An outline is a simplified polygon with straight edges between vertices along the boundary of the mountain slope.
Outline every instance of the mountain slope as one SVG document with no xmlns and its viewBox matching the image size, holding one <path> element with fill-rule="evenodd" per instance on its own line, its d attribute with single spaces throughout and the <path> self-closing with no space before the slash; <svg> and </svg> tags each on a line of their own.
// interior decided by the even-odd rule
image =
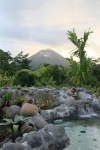
<svg viewBox="0 0 100 150">
<path fill-rule="evenodd" d="M 47 64 L 51 64 L 55 65 L 55 64 L 64 66 L 64 67 L 69 65 L 69 63 L 64 57 L 52 50 L 48 49 L 44 50 L 41 50 L 37 53 L 33 55 L 30 57 L 29 56 L 29 60 L 32 60 L 30 64 L 31 65 L 33 70 L 38 69 L 38 66 L 43 63 L 44 65 L 44 63 Z"/>
</svg>

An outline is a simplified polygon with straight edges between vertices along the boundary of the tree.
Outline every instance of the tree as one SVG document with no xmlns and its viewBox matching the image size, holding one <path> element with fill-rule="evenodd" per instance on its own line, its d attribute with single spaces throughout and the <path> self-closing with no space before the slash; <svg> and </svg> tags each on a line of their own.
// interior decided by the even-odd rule
<svg viewBox="0 0 100 150">
<path fill-rule="evenodd" d="M 86 55 L 85 47 L 87 43 L 88 38 L 91 33 L 93 33 L 93 32 L 89 30 L 88 32 L 84 32 L 84 34 L 82 38 L 78 38 L 76 34 L 74 28 L 73 31 L 68 31 L 68 39 L 75 45 L 77 49 L 76 48 L 73 52 L 72 50 L 72 55 L 75 56 L 79 57 L 79 71 L 78 69 L 80 83 L 84 81 L 87 82 L 89 76 L 90 77 L 92 73 L 91 59 L 89 58 L 87 58 L 87 53 Z"/>
<path fill-rule="evenodd" d="M 29 54 L 25 54 L 24 56 L 22 50 L 17 56 L 13 58 L 13 63 L 12 61 L 11 65 L 16 66 L 16 71 L 23 69 L 30 69 L 31 68 L 29 64 L 30 64 L 31 60 L 30 60 L 27 58 Z"/>
<path fill-rule="evenodd" d="M 8 72 L 10 68 L 10 64 L 12 60 L 12 57 L 9 51 L 8 52 L 4 52 L 4 51 L 0 49 L 0 73 L 3 74 L 4 72 Z"/>
</svg>

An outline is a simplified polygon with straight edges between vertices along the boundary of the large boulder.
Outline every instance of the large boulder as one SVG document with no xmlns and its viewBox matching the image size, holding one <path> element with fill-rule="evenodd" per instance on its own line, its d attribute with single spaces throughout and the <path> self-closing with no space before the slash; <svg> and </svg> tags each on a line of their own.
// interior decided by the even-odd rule
<svg viewBox="0 0 100 150">
<path fill-rule="evenodd" d="M 32 131 L 28 133 L 26 137 L 26 140 L 28 144 L 29 145 L 33 148 L 36 148 L 41 146 L 42 144 L 42 138 L 39 132 L 35 131 Z"/>
<path fill-rule="evenodd" d="M 43 138 L 43 146 L 44 150 L 59 150 L 57 149 L 61 150 L 69 145 L 69 139 L 65 133 L 65 130 L 63 126 L 57 125 L 55 125 L 49 124 L 44 127 L 44 128 L 39 131 Z"/>
<path fill-rule="evenodd" d="M 39 110 L 37 106 L 33 104 L 28 103 L 24 103 L 26 104 L 23 104 L 21 110 L 20 111 L 20 115 L 27 116 L 33 116 L 39 112 Z"/>
</svg>

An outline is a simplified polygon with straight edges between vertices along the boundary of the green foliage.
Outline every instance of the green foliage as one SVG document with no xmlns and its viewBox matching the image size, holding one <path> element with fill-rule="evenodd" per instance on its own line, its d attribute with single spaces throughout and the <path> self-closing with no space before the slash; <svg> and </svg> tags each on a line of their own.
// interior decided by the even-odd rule
<svg viewBox="0 0 100 150">
<path fill-rule="evenodd" d="M 12 86 L 13 85 L 14 77 L 15 76 L 9 76 L 9 74 L 7 73 L 3 74 L 5 75 L 0 74 L 0 86 L 3 87 Z"/>
<path fill-rule="evenodd" d="M 23 96 L 19 96 L 16 100 L 16 104 L 20 106 L 21 106 L 24 101 L 25 101 L 25 97 Z"/>
<path fill-rule="evenodd" d="M 28 54 L 23 55 L 23 54 L 22 50 L 17 56 L 13 58 L 10 53 L 11 52 L 4 52 L 4 51 L 0 49 L 0 74 L 3 75 L 4 75 L 6 71 L 9 75 L 14 75 L 15 72 L 22 69 L 30 69 L 31 67 L 30 68 L 30 63 L 31 61 L 27 58 L 28 56 Z"/>
<path fill-rule="evenodd" d="M 65 80 L 66 79 L 65 76 L 65 68 L 61 66 L 56 65 L 52 65 L 42 64 L 38 70 L 34 71 L 35 79 L 35 85 L 38 86 L 42 86 L 49 85 L 53 86 L 62 84 Z"/>
<path fill-rule="evenodd" d="M 12 132 L 18 131 L 18 127 L 19 123 L 22 119 L 24 117 L 16 115 L 15 115 L 14 119 L 9 119 L 5 118 L 3 119 L 5 122 L 0 123 L 0 126 L 5 126 L 5 125 L 9 127 Z"/>
<path fill-rule="evenodd" d="M 4 51 L 0 49 L 0 70 L 4 70 L 2 71 L 5 72 L 9 71 L 10 67 L 9 64 L 11 63 L 12 59 L 10 52 L 4 52 Z"/>
<path fill-rule="evenodd" d="M 8 105 L 9 103 L 9 101 L 12 95 L 12 91 L 9 92 L 5 91 L 3 95 L 3 99 L 4 105 Z"/>
<path fill-rule="evenodd" d="M 21 70 L 16 72 L 15 77 L 14 84 L 17 85 L 26 86 L 30 86 L 34 85 L 34 76 L 33 71 L 27 69 L 23 69 Z"/>
<path fill-rule="evenodd" d="M 48 66 L 41 65 L 41 68 L 35 71 L 34 70 L 35 82 L 35 86 L 43 86 L 48 85 L 55 86 L 55 80 L 54 82 L 53 77 L 50 73 L 51 69 L 50 71 L 50 67 L 49 69 Z"/>
</svg>

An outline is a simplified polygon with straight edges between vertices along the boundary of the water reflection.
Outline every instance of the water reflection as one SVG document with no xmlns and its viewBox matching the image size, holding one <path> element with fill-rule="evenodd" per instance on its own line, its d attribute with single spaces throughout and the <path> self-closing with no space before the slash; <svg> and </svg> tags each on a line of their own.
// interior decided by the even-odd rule
<svg viewBox="0 0 100 150">
<path fill-rule="evenodd" d="M 67 134 L 70 139 L 70 144 L 67 149 L 66 147 L 64 150 L 100 150 L 100 118 L 86 118 L 85 120 L 85 118 L 80 120 L 74 121 L 65 122 L 61 123 L 65 128 Z"/>
</svg>

